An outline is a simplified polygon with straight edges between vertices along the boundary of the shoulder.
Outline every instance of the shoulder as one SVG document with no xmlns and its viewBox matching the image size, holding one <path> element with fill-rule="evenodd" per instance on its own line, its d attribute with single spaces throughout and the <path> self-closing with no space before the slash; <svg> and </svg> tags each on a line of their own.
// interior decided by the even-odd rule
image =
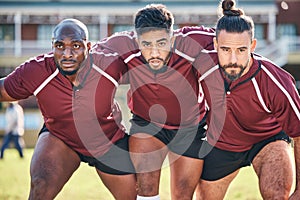
<svg viewBox="0 0 300 200">
<path fill-rule="evenodd" d="M 174 36 L 180 36 L 184 37 L 195 36 L 215 36 L 215 30 L 216 29 L 207 27 L 201 26 L 187 26 L 183 27 L 174 31 Z"/>
<path fill-rule="evenodd" d="M 32 73 L 39 73 L 42 71 L 52 71 L 54 70 L 50 68 L 56 68 L 55 65 L 53 54 L 54 53 L 49 53 L 47 54 L 43 54 L 29 59 L 16 68 L 17 69 L 21 68 L 24 72 L 29 71 Z"/>
<path fill-rule="evenodd" d="M 213 39 L 215 35 L 214 29 L 210 28 L 206 28 L 202 26 L 198 26 L 200 27 L 184 27 L 174 32 L 175 41 L 176 49 L 181 52 L 186 54 L 189 56 L 194 58 L 201 53 L 202 50 L 208 50 L 210 51 L 214 49 L 213 43 Z"/>
<path fill-rule="evenodd" d="M 99 72 L 99 70 L 108 71 L 113 74 L 126 71 L 127 68 L 125 64 L 121 58 L 118 52 L 107 49 L 100 48 L 96 46 L 90 51 L 91 55 L 93 58 L 93 68 L 97 71 Z"/>
<path fill-rule="evenodd" d="M 109 37 L 98 42 L 98 45 L 103 49 L 107 49 L 118 52 L 120 55 L 126 57 L 125 55 L 127 55 L 131 52 L 137 50 L 138 48 L 136 41 L 136 36 L 135 32 L 131 31 L 132 32 L 122 32 L 116 33 Z"/>
<path fill-rule="evenodd" d="M 253 58 L 259 62 L 261 63 L 261 67 L 263 72 L 265 72 L 265 75 L 270 78 L 274 80 L 281 79 L 280 82 L 283 80 L 290 80 L 294 81 L 294 79 L 292 75 L 281 67 L 267 58 L 261 55 L 257 54 L 253 54 Z"/>
</svg>

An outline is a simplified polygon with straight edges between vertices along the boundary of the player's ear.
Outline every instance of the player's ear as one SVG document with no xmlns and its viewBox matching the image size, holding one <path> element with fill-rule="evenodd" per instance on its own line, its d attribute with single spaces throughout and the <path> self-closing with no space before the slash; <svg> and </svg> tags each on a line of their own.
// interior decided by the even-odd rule
<svg viewBox="0 0 300 200">
<path fill-rule="evenodd" d="M 177 36 L 172 36 L 170 41 L 171 43 L 171 47 L 173 47 L 176 37 Z"/>
<path fill-rule="evenodd" d="M 217 50 L 217 44 L 218 46 L 217 42 L 217 38 L 215 36 L 213 39 L 214 47 L 214 49 Z"/>
<path fill-rule="evenodd" d="M 91 42 L 87 42 L 87 46 L 88 50 L 90 50 L 92 45 Z"/>
<path fill-rule="evenodd" d="M 257 44 L 257 40 L 254 38 L 251 43 L 251 50 L 250 48 L 251 52 L 252 54 L 255 50 Z"/>
</svg>

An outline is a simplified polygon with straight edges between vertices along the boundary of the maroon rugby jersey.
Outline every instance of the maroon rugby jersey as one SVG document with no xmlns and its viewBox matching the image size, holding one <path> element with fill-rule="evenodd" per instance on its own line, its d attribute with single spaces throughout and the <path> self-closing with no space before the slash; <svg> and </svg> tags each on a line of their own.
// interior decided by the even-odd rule
<svg viewBox="0 0 300 200">
<path fill-rule="evenodd" d="M 142 55 L 135 40 L 136 36 L 133 32 L 126 32 L 118 33 L 101 42 L 102 47 L 111 49 L 118 52 L 128 67 L 128 80 L 130 84 L 130 88 L 128 102 L 129 107 L 133 113 L 164 128 L 171 129 L 176 129 L 196 125 L 202 118 L 205 112 L 203 97 L 199 92 L 199 84 L 197 79 L 196 72 L 192 64 L 199 52 L 205 49 L 213 49 L 213 38 L 215 34 L 213 29 L 206 29 L 203 27 L 185 27 L 174 32 L 175 40 L 174 46 L 171 51 L 170 59 L 165 68 L 156 72 L 150 69 Z"/>
<path fill-rule="evenodd" d="M 200 80 L 209 106 L 207 139 L 209 143 L 221 149 L 230 151 L 241 152 L 250 149 L 252 145 L 272 136 L 277 134 L 282 130 L 292 137 L 296 137 L 300 136 L 300 102 L 299 95 L 296 89 L 294 78 L 288 73 L 265 58 L 255 54 L 252 55 L 254 61 L 249 71 L 243 76 L 230 84 L 224 77 L 217 62 L 217 53 L 210 53 L 209 56 L 202 56 L 202 59 L 196 60 L 195 63 L 200 62 L 201 64 L 206 63 L 204 66 L 209 66 L 209 62 L 212 67 L 203 67 L 199 69 L 201 74 Z"/>
<path fill-rule="evenodd" d="M 41 55 L 26 62 L 21 65 L 12 73 L 7 77 L 4 84 L 5 88 L 10 96 L 16 99 L 23 99 L 35 94 L 46 126 L 51 134 L 59 138 L 74 150 L 84 155 L 99 157 L 108 150 L 112 144 L 124 136 L 124 128 L 121 124 L 121 113 L 117 103 L 114 100 L 115 91 L 119 80 L 127 67 L 119 61 L 117 55 L 101 51 L 95 46 L 91 51 L 89 56 L 79 73 L 78 77 L 80 84 L 78 87 L 74 87 L 65 76 L 59 72 L 54 62 L 54 58 L 52 53 Z M 92 56 L 93 63 L 90 55 Z"/>
</svg>

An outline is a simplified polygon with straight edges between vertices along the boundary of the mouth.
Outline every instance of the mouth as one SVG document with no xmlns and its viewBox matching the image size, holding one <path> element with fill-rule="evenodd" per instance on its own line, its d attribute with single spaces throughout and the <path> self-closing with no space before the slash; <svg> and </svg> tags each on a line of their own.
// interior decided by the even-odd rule
<svg viewBox="0 0 300 200">
<path fill-rule="evenodd" d="M 236 65 L 229 65 L 231 66 L 226 66 L 223 68 L 228 69 L 238 69 L 240 67 Z"/>
<path fill-rule="evenodd" d="M 162 67 L 164 63 L 165 62 L 161 59 L 157 58 L 154 59 L 154 58 L 150 59 L 149 58 L 148 62 L 151 68 L 156 69 L 158 69 Z"/>
<path fill-rule="evenodd" d="M 73 68 L 74 67 L 76 62 L 74 61 L 62 61 L 61 64 L 62 67 L 65 68 Z"/>
</svg>

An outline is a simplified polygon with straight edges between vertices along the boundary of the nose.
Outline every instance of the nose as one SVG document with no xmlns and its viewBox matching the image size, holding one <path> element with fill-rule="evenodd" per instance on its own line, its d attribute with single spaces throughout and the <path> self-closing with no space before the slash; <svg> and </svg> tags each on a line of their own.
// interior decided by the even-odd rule
<svg viewBox="0 0 300 200">
<path fill-rule="evenodd" d="M 68 58 L 72 57 L 73 53 L 71 48 L 68 47 L 67 46 L 63 52 L 63 56 L 66 58 Z"/>
<path fill-rule="evenodd" d="M 151 50 L 150 55 L 151 53 L 151 57 L 155 57 L 153 58 L 159 57 L 160 53 L 159 54 L 159 49 L 156 47 L 152 47 Z"/>
<path fill-rule="evenodd" d="M 234 51 L 233 53 L 232 51 L 231 56 L 231 63 L 237 63 L 237 56 Z"/>
</svg>

